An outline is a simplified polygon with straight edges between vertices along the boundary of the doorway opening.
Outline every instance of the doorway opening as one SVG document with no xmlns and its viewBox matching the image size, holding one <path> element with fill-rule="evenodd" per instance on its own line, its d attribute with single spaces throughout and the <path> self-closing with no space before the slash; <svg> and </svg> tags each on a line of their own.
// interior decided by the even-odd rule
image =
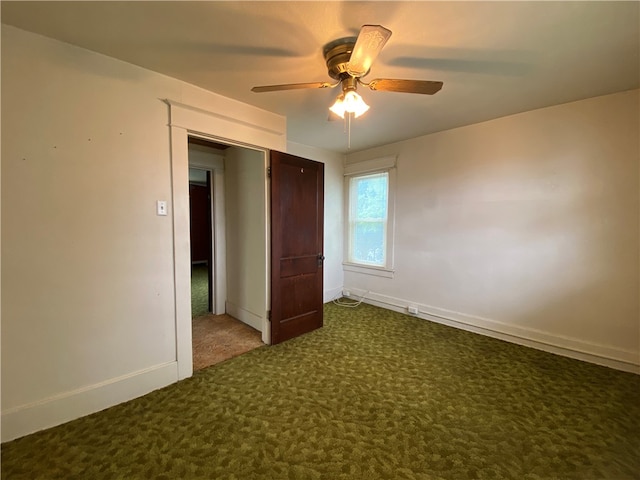
<svg viewBox="0 0 640 480">
<path fill-rule="evenodd" d="M 212 229 L 212 196 L 211 171 L 199 168 L 189 167 L 189 174 L 190 237 L 192 314 L 193 318 L 213 312 L 213 267 L 212 262 L 213 258 Z"/>
<path fill-rule="evenodd" d="M 193 370 L 198 370 L 231 358 L 263 345 L 263 330 L 259 315 L 252 313 L 264 308 L 265 297 L 264 290 L 253 276 L 266 266 L 264 219 L 259 200 L 266 201 L 259 193 L 264 188 L 264 152 L 189 135 L 188 142 L 190 219 L 191 289 Z"/>
</svg>

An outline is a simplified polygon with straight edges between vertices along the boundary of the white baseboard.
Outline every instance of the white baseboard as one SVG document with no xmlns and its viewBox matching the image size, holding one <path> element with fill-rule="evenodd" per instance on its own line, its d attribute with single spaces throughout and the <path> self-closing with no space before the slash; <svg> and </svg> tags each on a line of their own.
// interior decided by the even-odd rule
<svg viewBox="0 0 640 480">
<path fill-rule="evenodd" d="M 413 316 L 472 332 L 560 355 L 585 361 L 632 373 L 640 374 L 640 361 L 638 352 L 631 351 L 600 344 L 591 343 L 578 339 L 555 335 L 550 333 L 475 316 L 417 303 L 402 299 L 345 286 L 344 289 L 350 291 L 352 296 L 358 299 L 364 297 L 363 302 L 402 313 L 407 313 L 407 309 L 410 305 L 418 308 L 418 314 Z"/>
<path fill-rule="evenodd" d="M 85 416 L 144 395 L 152 391 L 176 382 L 178 378 L 177 362 L 174 361 L 86 387 L 47 398 L 40 401 L 8 409 L 2 412 L 2 442 L 8 441 Z"/>
<path fill-rule="evenodd" d="M 264 318 L 245 309 L 231 302 L 227 301 L 226 304 L 226 313 L 231 316 L 239 320 L 257 330 L 263 333 L 264 327 Z"/>
</svg>

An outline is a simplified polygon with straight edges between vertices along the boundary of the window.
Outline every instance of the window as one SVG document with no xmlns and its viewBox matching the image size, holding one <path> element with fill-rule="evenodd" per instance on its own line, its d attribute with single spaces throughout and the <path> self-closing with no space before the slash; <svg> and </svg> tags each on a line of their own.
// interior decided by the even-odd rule
<svg viewBox="0 0 640 480">
<path fill-rule="evenodd" d="M 392 267 L 393 215 L 393 193 L 392 189 L 394 173 L 395 157 L 347 166 L 345 183 L 347 204 L 347 229 L 345 264 L 345 269 L 358 271 L 362 268 L 369 268 L 374 270 L 390 272 Z M 370 269 L 364 273 L 373 273 Z"/>
<path fill-rule="evenodd" d="M 388 212 L 388 172 L 377 173 L 351 177 L 349 183 L 349 239 L 350 243 L 349 254 L 349 262 L 367 264 L 381 267 L 386 265 L 386 236 Z"/>
</svg>

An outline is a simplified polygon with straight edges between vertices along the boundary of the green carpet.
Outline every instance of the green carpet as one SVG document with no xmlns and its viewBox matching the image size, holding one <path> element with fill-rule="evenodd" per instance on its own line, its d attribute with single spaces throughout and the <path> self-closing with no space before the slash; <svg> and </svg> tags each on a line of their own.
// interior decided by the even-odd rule
<svg viewBox="0 0 640 480">
<path fill-rule="evenodd" d="M 581 479 L 636 479 L 640 470 L 640 377 L 491 339 L 367 305 L 349 309 L 326 305 L 326 328 L 273 347 L 266 346 L 198 373 L 193 377 L 129 403 L 2 445 L 2 479 L 423 479 Z"/>
<path fill-rule="evenodd" d="M 197 265 L 193 265 L 191 271 L 191 297 L 192 317 L 194 318 L 209 313 L 209 308 L 208 274 L 208 266 L 203 264 L 199 264 Z"/>
</svg>

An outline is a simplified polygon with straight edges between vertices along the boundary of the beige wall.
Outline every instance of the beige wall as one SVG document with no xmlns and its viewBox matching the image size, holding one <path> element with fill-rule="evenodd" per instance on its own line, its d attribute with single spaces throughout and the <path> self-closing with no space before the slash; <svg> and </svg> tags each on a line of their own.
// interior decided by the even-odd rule
<svg viewBox="0 0 640 480">
<path fill-rule="evenodd" d="M 155 202 L 164 199 L 171 205 L 171 185 L 167 105 L 158 99 L 181 95 L 183 84 L 138 68 L 9 27 L 2 26 L 2 291 L 2 408 L 5 413 L 134 373 L 154 368 L 164 378 L 172 375 L 163 367 L 176 360 L 171 216 L 155 216 Z"/>
<path fill-rule="evenodd" d="M 225 151 L 225 185 L 227 264 L 227 290 L 226 309 L 228 313 L 261 331 L 266 318 L 267 304 L 267 276 L 266 183 L 266 165 L 265 152 L 236 147 L 231 147 Z"/>
<path fill-rule="evenodd" d="M 345 287 L 360 293 L 370 291 L 369 298 L 400 310 L 411 304 L 419 307 L 424 317 L 542 347 L 556 345 L 562 353 L 582 357 L 578 352 L 592 354 L 583 358 L 625 368 L 639 364 L 639 280 L 639 98 L 636 90 L 533 111 L 348 155 L 348 164 L 398 153 L 395 243 L 395 274 L 393 280 L 345 271 Z"/>
</svg>

